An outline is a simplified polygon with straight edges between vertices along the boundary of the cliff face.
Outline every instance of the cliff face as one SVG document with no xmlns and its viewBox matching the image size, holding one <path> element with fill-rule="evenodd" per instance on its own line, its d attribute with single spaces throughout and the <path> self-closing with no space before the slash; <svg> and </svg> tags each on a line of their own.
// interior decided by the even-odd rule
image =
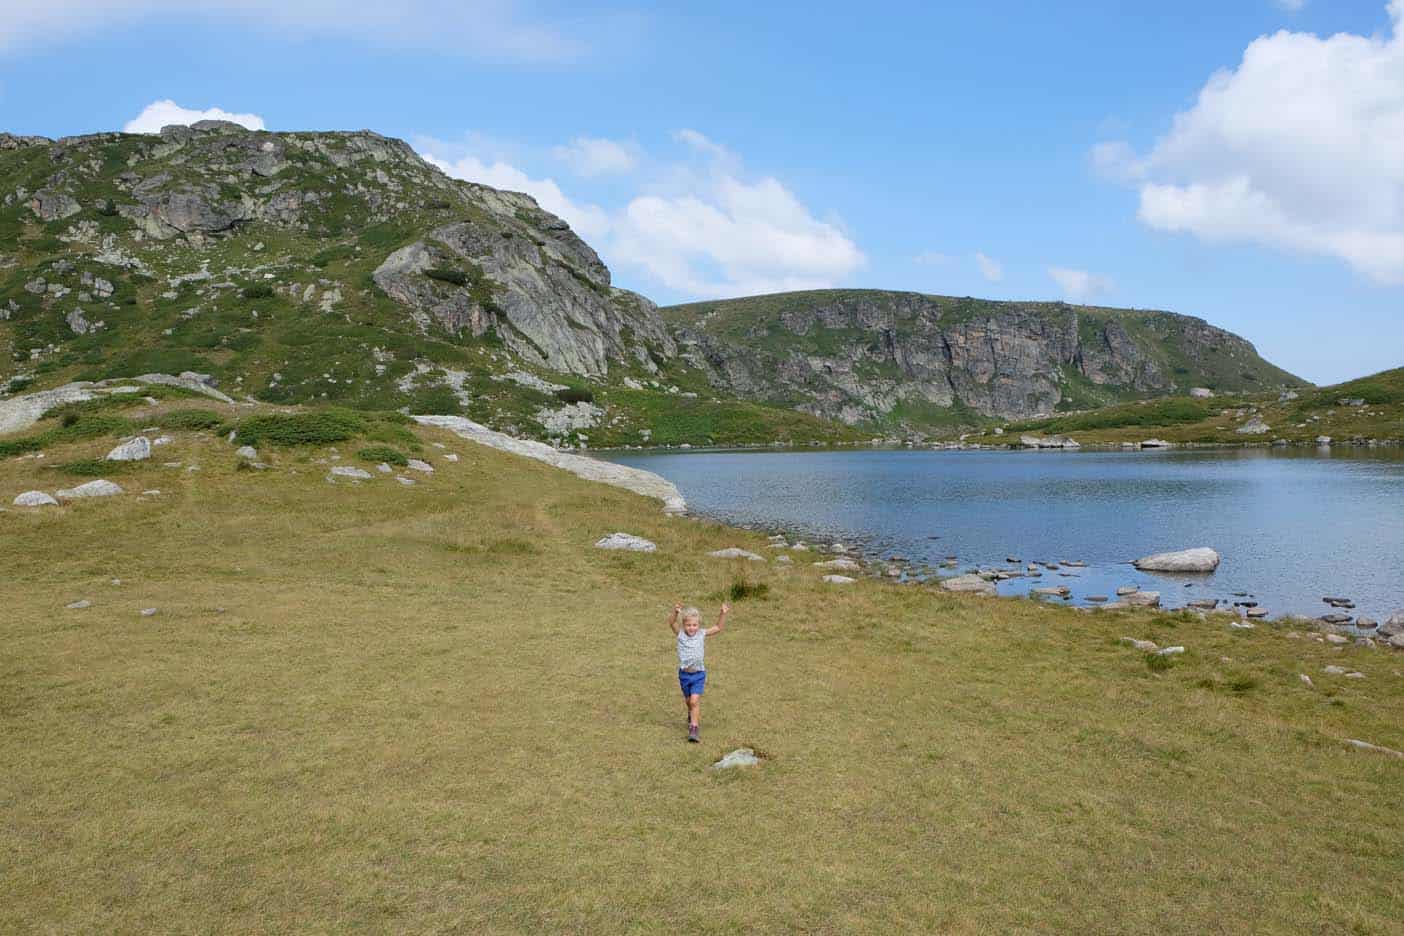
<svg viewBox="0 0 1404 936">
<path fill-rule="evenodd" d="M 1246 340 L 1193 318 L 1166 313 L 1075 307 L 1060 303 L 1008 303 L 867 290 L 836 290 L 785 294 L 678 306 L 663 310 L 686 360 L 706 369 L 715 386 L 746 397 L 784 405 L 851 424 L 897 420 L 915 424 L 939 422 L 965 415 L 1017 418 L 1135 398 L 1181 392 L 1200 385 L 1223 391 L 1299 385 L 1303 382 L 1263 361 Z"/>
<path fill-rule="evenodd" d="M 58 140 L 0 135 L 0 271 L 19 266 L 30 290 L 6 289 L 7 308 L 18 329 L 15 355 L 49 363 L 59 357 L 65 342 L 98 332 L 146 341 L 137 310 L 156 311 L 162 298 L 191 302 L 202 316 L 215 307 L 222 311 L 239 291 L 255 297 L 270 288 L 313 317 L 368 313 L 388 330 L 452 343 L 482 338 L 525 361 L 564 374 L 601 377 L 615 364 L 652 373 L 676 352 L 672 339 L 648 299 L 612 287 L 608 269 L 564 221 L 540 209 L 531 197 L 450 179 L 416 155 L 407 144 L 372 133 L 267 133 L 217 121 L 188 126 L 167 127 L 158 135 L 101 134 Z M 136 290 L 136 311 L 83 287 L 97 278 Z M 158 344 L 181 347 L 176 328 L 154 336 Z M 169 288 L 153 292 L 139 287 L 153 279 Z"/>
</svg>

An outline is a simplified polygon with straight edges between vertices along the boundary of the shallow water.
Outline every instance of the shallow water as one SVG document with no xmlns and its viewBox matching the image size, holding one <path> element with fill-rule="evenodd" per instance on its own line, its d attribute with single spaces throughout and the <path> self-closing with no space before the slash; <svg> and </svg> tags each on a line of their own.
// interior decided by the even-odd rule
<svg viewBox="0 0 1404 936">
<path fill-rule="evenodd" d="M 977 452 L 902 450 L 783 452 L 603 453 L 600 457 L 656 472 L 677 484 L 694 512 L 742 526 L 783 531 L 815 542 L 843 541 L 870 556 L 902 555 L 917 563 L 938 565 L 949 555 L 958 556 L 959 570 L 1007 565 L 1007 556 L 1030 562 L 1085 561 L 1088 567 L 1044 571 L 1041 579 L 1013 579 L 998 585 L 1003 594 L 1027 594 L 1031 588 L 1066 584 L 1079 604 L 1090 595 L 1114 596 L 1118 585 L 1161 591 L 1163 604 L 1174 608 L 1199 597 L 1258 602 L 1274 616 L 1291 613 L 1315 616 L 1328 612 L 1323 595 L 1350 597 L 1359 613 L 1379 620 L 1404 606 L 1404 451 L 1337 449 L 1325 452 L 1237 449 L 1206 451 L 1120 452 Z M 1205 576 L 1138 573 L 1128 561 L 1151 553 L 1204 545 L 1224 555 L 1218 572 Z"/>
</svg>

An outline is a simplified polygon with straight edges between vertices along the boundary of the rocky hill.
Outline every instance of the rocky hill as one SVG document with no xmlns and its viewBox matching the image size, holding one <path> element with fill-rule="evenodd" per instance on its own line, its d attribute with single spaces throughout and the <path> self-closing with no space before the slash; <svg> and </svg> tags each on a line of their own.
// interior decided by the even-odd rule
<svg viewBox="0 0 1404 936">
<path fill-rule="evenodd" d="M 714 385 L 728 392 L 854 424 L 898 422 L 914 425 L 939 425 L 988 417 L 1019 418 L 1204 388 L 1222 392 L 1302 386 L 1304 381 L 1264 361 L 1248 341 L 1198 319 L 1176 314 L 1045 303 L 1004 302 L 874 290 L 824 290 L 682 305 L 661 310 L 677 336 L 683 358 L 707 372 Z"/>
<path fill-rule="evenodd" d="M 528 196 L 451 179 L 400 142 L 369 132 L 269 133 L 219 121 L 145 135 L 106 133 L 56 140 L 0 134 L 0 396 L 152 374 L 195 375 L 235 399 L 466 416 L 499 430 L 570 445 L 840 441 L 892 430 L 918 430 L 1166 394 L 1193 384 L 1228 389 L 1301 383 L 1262 361 L 1245 341 L 1193 319 L 1165 314 L 946 299 L 906 293 L 844 292 L 803 293 L 676 307 L 664 318 L 648 299 L 612 285 L 610 272 L 591 247 Z"/>
</svg>

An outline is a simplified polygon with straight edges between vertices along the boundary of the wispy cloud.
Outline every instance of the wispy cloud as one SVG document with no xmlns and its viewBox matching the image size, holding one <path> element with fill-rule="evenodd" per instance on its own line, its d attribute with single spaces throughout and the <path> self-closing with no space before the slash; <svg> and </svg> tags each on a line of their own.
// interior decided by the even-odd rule
<svg viewBox="0 0 1404 936">
<path fill-rule="evenodd" d="M 491 61 L 514 62 L 565 62 L 581 58 L 589 51 L 586 40 L 530 16 L 520 0 L 402 0 L 396 3 L 350 3 L 337 0 L 204 0 L 193 4 L 183 0 L 7 0 L 0 22 L 0 52 L 36 45 L 51 45 L 143 22 L 207 22 L 245 27 L 281 37 L 324 36 L 357 40 L 380 46 L 426 49 Z"/>
<path fill-rule="evenodd" d="M 1114 283 L 1110 277 L 1082 270 L 1053 266 L 1048 266 L 1047 273 L 1058 285 L 1064 295 L 1074 300 L 1083 301 L 1109 293 L 1114 290 Z"/>
<path fill-rule="evenodd" d="M 987 281 L 996 282 L 1002 280 L 1004 273 L 1002 265 L 997 261 L 982 252 L 976 252 L 974 258 L 981 274 Z"/>
<path fill-rule="evenodd" d="M 577 137 L 567 145 L 553 147 L 552 154 L 556 159 L 569 165 L 576 174 L 587 177 L 608 174 L 629 172 L 635 168 L 638 162 L 634 147 L 630 144 L 603 138 Z"/>
</svg>

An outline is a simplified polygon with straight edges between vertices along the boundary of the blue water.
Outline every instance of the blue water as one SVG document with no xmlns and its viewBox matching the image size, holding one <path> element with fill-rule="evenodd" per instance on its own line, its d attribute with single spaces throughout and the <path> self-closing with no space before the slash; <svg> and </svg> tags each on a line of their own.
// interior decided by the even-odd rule
<svg viewBox="0 0 1404 936">
<path fill-rule="evenodd" d="M 1014 579 L 999 584 L 1002 594 L 1026 594 L 1032 587 L 1067 585 L 1079 604 L 1089 595 L 1113 595 L 1119 585 L 1161 591 L 1163 604 L 1174 608 L 1198 597 L 1257 601 L 1274 616 L 1290 613 L 1316 616 L 1328 612 L 1323 595 L 1350 597 L 1359 613 L 1379 619 L 1404 606 L 1404 451 L 1335 449 L 1329 453 L 1252 449 L 1242 450 L 1138 452 L 982 452 L 887 450 L 788 452 L 604 453 L 601 457 L 656 472 L 677 484 L 693 511 L 739 526 L 780 531 L 813 543 L 844 542 L 875 558 L 898 553 L 917 563 L 938 566 L 948 555 L 958 556 L 959 570 L 1005 566 L 1007 556 L 1030 562 L 1084 561 L 1088 567 L 1045 571 L 1041 579 Z M 1224 556 L 1217 573 L 1181 576 L 1139 573 L 1127 563 L 1139 556 L 1195 546 L 1212 546 Z"/>
</svg>

